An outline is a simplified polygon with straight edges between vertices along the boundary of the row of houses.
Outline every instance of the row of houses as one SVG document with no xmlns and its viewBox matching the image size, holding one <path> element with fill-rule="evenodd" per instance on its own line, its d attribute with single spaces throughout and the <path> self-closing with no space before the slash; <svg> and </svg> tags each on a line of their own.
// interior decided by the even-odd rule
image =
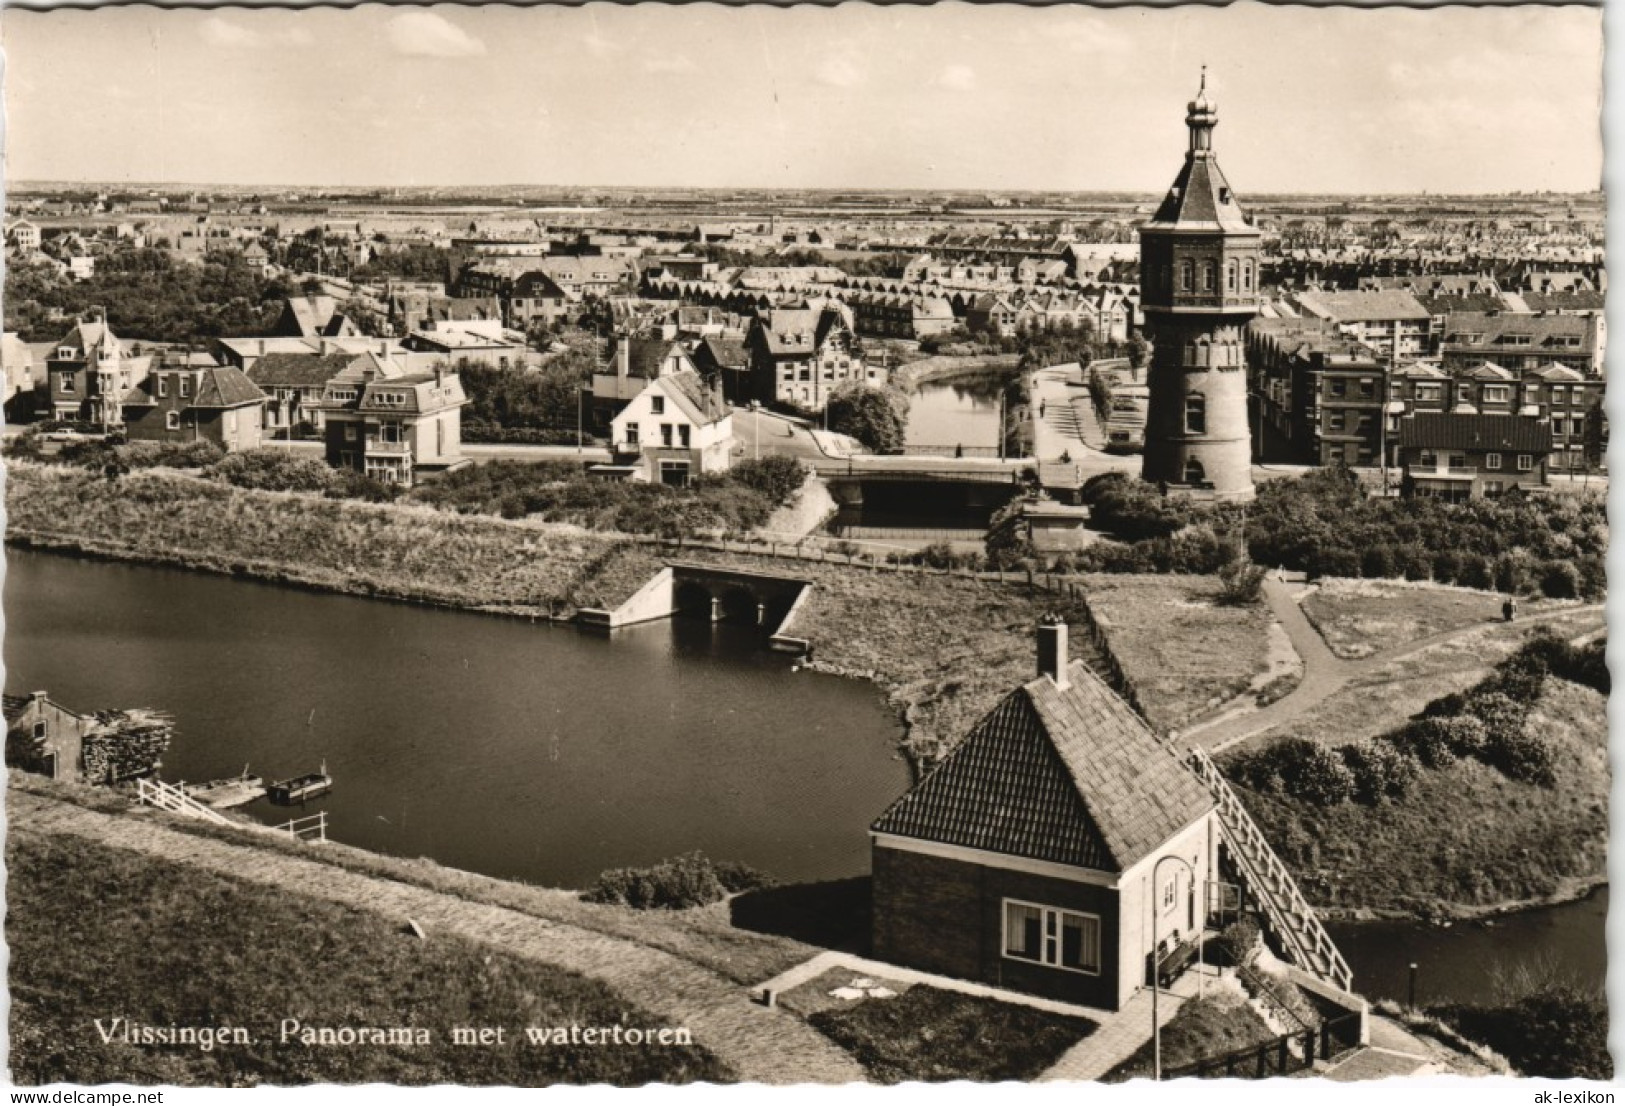
<svg viewBox="0 0 1625 1106">
<path fill-rule="evenodd" d="M 1483 441 L 1482 479 L 1465 490 L 1495 496 L 1519 484 L 1544 484 L 1547 472 L 1579 472 L 1601 467 L 1605 450 L 1604 380 L 1555 361 L 1540 366 L 1511 368 L 1488 361 L 1453 369 L 1437 362 L 1415 361 L 1392 365 L 1367 346 L 1316 323 L 1258 320 L 1248 331 L 1249 360 L 1267 456 L 1298 463 L 1321 465 L 1431 467 L 1433 459 L 1461 452 L 1462 441 Z M 1424 466 L 1423 450 L 1434 454 Z"/>
<path fill-rule="evenodd" d="M 440 359 L 407 351 L 385 339 L 349 337 L 241 339 L 219 343 L 224 357 L 196 350 L 134 356 L 103 319 L 76 323 L 51 352 L 46 364 L 52 418 L 123 428 L 130 440 L 179 444 L 206 440 L 229 452 L 256 448 L 266 440 L 266 431 L 288 430 L 302 423 L 320 433 L 330 464 L 389 482 L 410 485 L 423 476 L 466 463 L 461 454 L 460 412 L 466 401 L 458 375 L 446 372 Z"/>
</svg>

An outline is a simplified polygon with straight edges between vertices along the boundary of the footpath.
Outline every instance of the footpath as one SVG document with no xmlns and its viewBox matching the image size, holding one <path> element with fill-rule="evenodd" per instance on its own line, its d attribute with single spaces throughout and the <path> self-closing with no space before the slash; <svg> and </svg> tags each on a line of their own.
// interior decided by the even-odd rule
<svg viewBox="0 0 1625 1106">
<path fill-rule="evenodd" d="M 744 1082 L 776 1084 L 864 1082 L 867 1074 L 847 1053 L 791 1014 L 759 1005 L 737 984 L 675 956 L 628 941 L 499 907 L 472 902 L 431 890 L 352 872 L 319 861 L 185 833 L 140 816 L 106 814 L 13 789 L 8 794 L 8 832 L 23 838 L 66 834 L 248 882 L 269 885 L 422 926 L 432 941 L 436 934 L 452 934 L 528 959 L 572 970 L 604 983 L 624 998 L 671 1025 L 688 1027 L 696 1041 L 716 1054 Z"/>
</svg>

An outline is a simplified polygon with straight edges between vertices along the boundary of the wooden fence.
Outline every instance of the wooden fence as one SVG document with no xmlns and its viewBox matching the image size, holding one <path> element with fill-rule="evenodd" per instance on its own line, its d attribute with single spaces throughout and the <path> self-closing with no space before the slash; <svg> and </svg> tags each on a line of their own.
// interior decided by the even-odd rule
<svg viewBox="0 0 1625 1106">
<path fill-rule="evenodd" d="M 1359 1044 L 1359 1014 L 1350 1014 L 1323 1022 L 1320 1026 L 1287 1033 L 1257 1045 L 1208 1057 L 1184 1065 L 1163 1069 L 1164 1079 L 1189 1077 L 1258 1079 L 1291 1074 L 1312 1068 L 1317 1060 L 1326 1061 Z"/>
</svg>

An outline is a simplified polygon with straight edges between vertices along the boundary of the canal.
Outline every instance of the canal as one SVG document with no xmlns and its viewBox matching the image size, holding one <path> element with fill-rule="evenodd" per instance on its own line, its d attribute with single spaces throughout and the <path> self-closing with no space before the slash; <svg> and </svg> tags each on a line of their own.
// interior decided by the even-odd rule
<svg viewBox="0 0 1625 1106">
<path fill-rule="evenodd" d="M 1357 990 L 1368 997 L 1408 1001 L 1409 964 L 1417 964 L 1417 1002 L 1423 1006 L 1448 1001 L 1495 1002 L 1500 981 L 1525 973 L 1538 977 L 1549 975 L 1599 987 L 1606 978 L 1607 955 L 1605 929 L 1610 894 L 1606 885 L 1583 899 L 1478 922 L 1457 922 L 1448 927 L 1396 922 L 1327 924 L 1328 931 L 1351 965 Z"/>
<path fill-rule="evenodd" d="M 799 671 L 762 649 L 750 628 L 680 621 L 636 627 L 603 638 L 567 627 L 305 591 L 208 575 L 8 550 L 4 591 L 6 686 L 11 691 L 45 690 L 75 709 L 148 706 L 172 713 L 178 729 L 162 773 L 166 779 L 196 781 L 250 771 L 268 778 L 311 772 L 325 759 L 336 789 L 303 812 L 328 811 L 333 838 L 365 848 L 543 885 L 583 887 L 606 867 L 646 864 L 690 849 L 752 865 L 786 881 L 830 879 L 868 872 L 867 824 L 910 784 L 908 768 L 893 752 L 900 728 L 873 684 Z M 291 812 L 262 802 L 244 809 L 264 822 L 285 821 Z"/>
<path fill-rule="evenodd" d="M 1004 377 L 991 374 L 976 374 L 948 380 L 921 383 L 911 394 L 905 438 L 905 453 L 951 456 L 958 452 L 967 457 L 995 457 L 999 455 L 999 396 Z"/>
</svg>

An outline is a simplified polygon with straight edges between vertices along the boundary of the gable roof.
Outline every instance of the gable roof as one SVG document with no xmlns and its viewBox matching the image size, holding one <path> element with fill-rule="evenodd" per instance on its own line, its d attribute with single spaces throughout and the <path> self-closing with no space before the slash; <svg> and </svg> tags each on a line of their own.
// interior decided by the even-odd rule
<svg viewBox="0 0 1625 1106">
<path fill-rule="evenodd" d="M 1400 446 L 1436 449 L 1458 449 L 1466 451 L 1483 451 L 1500 450 L 1531 453 L 1548 453 L 1552 447 L 1550 424 L 1515 415 L 1419 413 L 1400 420 Z"/>
<path fill-rule="evenodd" d="M 710 425 L 728 417 L 731 413 L 727 405 L 717 393 L 709 387 L 697 372 L 690 370 L 683 370 L 657 378 L 656 384 L 668 393 L 695 425 Z"/>
<path fill-rule="evenodd" d="M 1069 685 L 1064 691 L 1043 675 L 1011 693 L 941 762 L 873 824 L 873 831 L 1104 871 L 1125 871 L 1214 807 L 1213 798 L 1124 701 L 1112 692 L 1084 663 L 1074 661 L 1068 668 Z"/>
<path fill-rule="evenodd" d="M 172 371 L 198 374 L 195 394 L 179 405 L 185 408 L 227 409 L 263 403 L 267 397 L 242 370 L 234 366 L 212 366 L 204 368 L 184 368 Z M 139 406 L 151 406 L 156 404 L 155 393 L 157 376 L 148 376 L 122 397 L 120 405 Z"/>
</svg>

